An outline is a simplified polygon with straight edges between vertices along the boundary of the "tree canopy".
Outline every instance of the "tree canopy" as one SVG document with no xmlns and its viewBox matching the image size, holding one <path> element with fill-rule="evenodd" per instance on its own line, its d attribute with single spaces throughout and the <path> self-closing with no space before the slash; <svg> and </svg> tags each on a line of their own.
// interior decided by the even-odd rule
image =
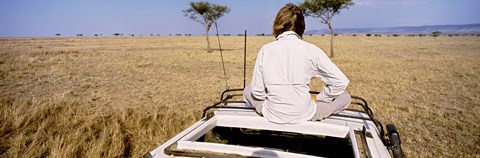
<svg viewBox="0 0 480 158">
<path fill-rule="evenodd" d="M 314 18 L 321 18 L 323 23 L 327 24 L 333 17 L 334 15 L 339 14 L 342 9 L 346 9 L 355 4 L 350 0 L 306 0 L 298 6 L 302 9 L 305 16 L 310 16 Z"/>
<path fill-rule="evenodd" d="M 299 4 L 299 8 L 302 9 L 303 13 L 305 16 L 309 16 L 315 18 L 320 18 L 322 23 L 323 23 L 327 25 L 331 32 L 331 40 L 330 57 L 334 57 L 333 42 L 333 37 L 335 33 L 331 21 L 334 15 L 339 14 L 342 9 L 346 9 L 355 4 L 350 0 L 305 0 L 304 2 Z"/>
<path fill-rule="evenodd" d="M 183 11 L 185 15 L 186 16 L 195 21 L 199 22 L 204 25 L 207 26 L 212 26 L 210 25 L 225 14 L 229 12 L 231 10 L 227 6 L 223 6 L 202 1 L 199 2 L 190 2 L 189 4 L 191 8 L 184 10 Z"/>
<path fill-rule="evenodd" d="M 212 24 L 218 19 L 224 15 L 230 12 L 230 8 L 216 4 L 211 3 L 203 1 L 199 1 L 201 2 L 189 2 L 190 8 L 183 10 L 184 15 L 189 18 L 200 23 L 205 27 L 205 31 L 207 43 L 208 51 L 210 51 L 210 46 L 208 36 L 208 32 L 210 29 Z"/>
</svg>

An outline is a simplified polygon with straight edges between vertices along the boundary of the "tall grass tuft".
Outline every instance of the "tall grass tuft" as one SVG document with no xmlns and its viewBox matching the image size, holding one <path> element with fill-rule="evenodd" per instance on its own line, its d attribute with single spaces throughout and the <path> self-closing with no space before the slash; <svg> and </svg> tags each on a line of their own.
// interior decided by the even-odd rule
<svg viewBox="0 0 480 158">
<path fill-rule="evenodd" d="M 172 135 L 186 126 L 185 120 L 194 120 L 194 118 L 190 118 L 167 109 L 154 109 L 147 111 L 140 109 L 142 107 L 105 107 L 89 104 L 85 104 L 78 100 L 66 99 L 62 97 L 58 97 L 41 100 L 33 98 L 29 100 L 17 100 L 4 97 L 0 99 L 0 117 L 0 155 L 7 157 L 131 157 L 140 155 L 139 151 L 144 151 L 149 149 L 140 149 L 139 144 L 148 144 L 154 146 L 166 140 L 166 136 Z"/>
</svg>

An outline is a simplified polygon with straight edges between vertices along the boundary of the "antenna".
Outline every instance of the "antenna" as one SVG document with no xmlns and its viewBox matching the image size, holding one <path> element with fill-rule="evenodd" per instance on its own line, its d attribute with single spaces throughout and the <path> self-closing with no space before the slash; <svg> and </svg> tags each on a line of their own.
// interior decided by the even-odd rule
<svg viewBox="0 0 480 158">
<path fill-rule="evenodd" d="M 215 22 L 216 33 L 218 41 L 221 58 L 222 62 L 222 66 L 224 74 L 225 84 L 226 91 L 228 91 L 230 90 L 228 84 L 228 80 L 226 72 L 224 60 L 219 36 L 217 23 Z M 243 89 L 245 89 L 246 85 L 246 58 L 247 34 L 247 30 L 245 30 L 244 37 L 244 60 L 243 67 L 244 65 L 243 84 Z"/>
<path fill-rule="evenodd" d="M 243 81 L 243 89 L 245 89 L 246 85 L 246 53 L 247 37 L 247 30 L 245 30 L 244 37 L 244 74 L 243 78 L 244 76 Z"/>
<path fill-rule="evenodd" d="M 226 90 L 229 90 L 228 81 L 228 80 L 225 67 L 223 55 L 221 46 L 220 41 L 218 30 L 217 23 L 215 22 L 216 33 L 218 41 L 220 53 L 221 57 L 223 70 L 224 74 L 225 84 Z"/>
</svg>

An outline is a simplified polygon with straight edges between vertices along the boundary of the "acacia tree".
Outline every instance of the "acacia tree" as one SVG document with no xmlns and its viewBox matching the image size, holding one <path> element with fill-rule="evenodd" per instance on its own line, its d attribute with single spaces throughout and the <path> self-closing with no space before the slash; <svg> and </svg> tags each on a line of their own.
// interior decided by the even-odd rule
<svg viewBox="0 0 480 158">
<path fill-rule="evenodd" d="M 226 6 L 223 6 L 202 1 L 198 2 L 189 2 L 190 8 L 182 11 L 185 15 L 187 17 L 202 24 L 204 26 L 206 35 L 207 45 L 208 52 L 212 52 L 210 50 L 209 36 L 208 35 L 209 30 L 214 22 L 225 14 L 229 13 L 231 9 Z"/>
<path fill-rule="evenodd" d="M 341 9 L 346 9 L 355 4 L 350 0 L 305 0 L 304 2 L 299 4 L 299 8 L 301 8 L 302 9 L 305 16 L 310 16 L 314 18 L 320 18 L 322 23 L 326 24 L 328 27 L 331 33 L 330 57 L 334 57 L 333 41 L 335 32 L 332 25 L 332 19 L 334 15 L 339 14 Z"/>
<path fill-rule="evenodd" d="M 437 37 L 441 35 L 443 33 L 439 31 L 435 31 L 430 34 L 434 37 Z"/>
</svg>

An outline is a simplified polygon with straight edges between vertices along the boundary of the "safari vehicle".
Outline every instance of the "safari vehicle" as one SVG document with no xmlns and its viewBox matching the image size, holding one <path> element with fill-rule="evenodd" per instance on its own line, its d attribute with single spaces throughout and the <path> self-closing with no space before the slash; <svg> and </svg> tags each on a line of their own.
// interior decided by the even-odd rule
<svg viewBox="0 0 480 158">
<path fill-rule="evenodd" d="M 244 89 L 233 89 L 224 91 L 221 96 L 220 101 L 204 109 L 201 120 L 197 122 L 152 151 L 144 155 L 144 157 L 241 157 L 284 157 L 288 158 L 299 157 L 305 158 L 324 157 L 369 157 L 378 158 L 391 157 L 398 158 L 402 157 L 402 153 L 400 137 L 398 132 L 393 124 L 386 125 L 386 134 L 382 124 L 374 118 L 374 114 L 364 99 L 352 95 L 352 102 L 349 108 L 320 121 L 313 121 L 297 124 L 276 124 L 268 121 L 256 113 L 254 108 L 246 102 L 232 99 L 242 94 L 231 94 Z M 311 92 L 311 94 L 318 94 L 318 92 Z"/>
<path fill-rule="evenodd" d="M 372 111 L 365 100 L 360 97 L 352 96 L 352 101 L 349 108 L 320 121 L 310 121 L 298 124 L 276 124 L 269 121 L 257 114 L 254 107 L 243 101 L 242 93 L 245 86 L 246 44 L 247 34 L 245 30 L 244 71 L 243 89 L 229 89 L 226 75 L 221 46 L 219 40 L 220 53 L 222 57 L 222 64 L 225 76 L 226 90 L 221 94 L 220 101 L 204 109 L 201 119 L 191 126 L 150 152 L 146 153 L 143 157 L 147 158 L 178 157 L 234 157 L 273 157 L 296 158 L 335 157 L 364 157 L 383 158 L 387 157 L 402 158 L 400 135 L 393 124 L 387 124 L 385 134 L 384 127 L 380 121 L 376 120 Z M 310 92 L 313 96 L 319 92 Z"/>
</svg>

